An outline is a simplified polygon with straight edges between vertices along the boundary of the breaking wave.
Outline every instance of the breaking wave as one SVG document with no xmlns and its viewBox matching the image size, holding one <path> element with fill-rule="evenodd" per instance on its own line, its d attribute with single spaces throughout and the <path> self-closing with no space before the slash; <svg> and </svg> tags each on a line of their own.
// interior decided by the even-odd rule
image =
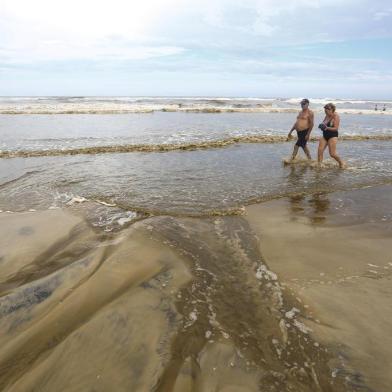
<svg viewBox="0 0 392 392">
<path fill-rule="evenodd" d="M 64 149 L 30 150 L 10 150 L 0 151 L 0 158 L 29 157 L 60 156 L 71 155 L 79 155 L 86 154 L 91 155 L 107 153 L 153 152 L 186 151 L 221 148 L 227 147 L 235 144 L 246 143 L 282 143 L 287 141 L 286 136 L 280 135 L 249 135 L 245 136 L 232 137 L 224 139 L 204 141 L 200 142 L 155 144 L 125 144 L 101 146 L 94 146 L 75 148 Z M 377 135 L 345 135 L 339 136 L 339 140 L 348 141 L 366 141 L 370 140 L 387 141 L 392 141 L 392 135 L 388 134 L 379 134 Z M 313 137 L 310 141 L 317 141 L 318 137 Z"/>
<path fill-rule="evenodd" d="M 260 104 L 256 107 L 249 107 L 249 104 L 233 104 L 229 106 L 224 106 L 220 104 L 216 104 L 216 106 L 195 106 L 184 107 L 177 104 L 163 106 L 157 105 L 136 107 L 124 105 L 102 106 L 92 106 L 88 105 L 84 107 L 79 105 L 75 106 L 60 106 L 46 107 L 43 105 L 37 105 L 25 107 L 0 107 L 0 114 L 14 115 L 33 114 L 43 114 L 48 115 L 69 114 L 121 114 L 165 112 L 202 113 L 298 113 L 298 107 L 276 107 L 266 104 Z M 392 115 L 392 111 L 375 111 L 372 109 L 361 109 L 339 108 L 339 114 L 372 115 Z M 315 113 L 323 113 L 323 109 L 321 108 L 311 108 Z"/>
</svg>

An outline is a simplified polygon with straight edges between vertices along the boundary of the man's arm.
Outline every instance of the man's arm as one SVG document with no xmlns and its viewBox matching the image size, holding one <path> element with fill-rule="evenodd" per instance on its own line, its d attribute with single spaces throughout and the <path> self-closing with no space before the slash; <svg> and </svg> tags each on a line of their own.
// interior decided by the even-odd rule
<svg viewBox="0 0 392 392">
<path fill-rule="evenodd" d="M 306 137 L 306 140 L 309 140 L 310 139 L 310 135 L 312 130 L 314 126 L 314 113 L 311 111 L 310 110 L 309 117 L 309 130 Z"/>
<path fill-rule="evenodd" d="M 288 135 L 287 139 L 288 137 L 288 139 L 290 138 L 292 133 L 295 129 L 296 128 L 297 120 L 296 120 L 289 132 Z"/>
</svg>

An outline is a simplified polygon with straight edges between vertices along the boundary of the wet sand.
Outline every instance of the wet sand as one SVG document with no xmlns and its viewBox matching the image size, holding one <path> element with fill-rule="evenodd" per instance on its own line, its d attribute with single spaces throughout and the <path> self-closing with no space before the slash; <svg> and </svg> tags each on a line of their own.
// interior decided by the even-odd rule
<svg viewBox="0 0 392 392">
<path fill-rule="evenodd" d="M 191 277 L 184 265 L 171 250 L 156 243 L 137 224 L 114 238 L 103 238 L 95 233 L 80 219 L 68 217 L 61 211 L 50 211 L 45 213 L 5 215 L 1 217 L 1 228 L 11 227 L 9 235 L 18 238 L 21 245 L 21 252 L 17 247 L 5 249 L 2 242 L 2 270 L 28 248 L 34 258 L 25 260 L 2 278 L 2 286 L 7 290 L 0 300 L 1 329 L 0 378 L 1 389 L 13 391 L 32 390 L 48 391 L 59 390 L 107 390 L 115 385 L 117 390 L 140 390 L 154 384 L 169 355 L 171 336 L 175 331 L 179 316 L 169 299 L 168 290 L 176 290 Z M 159 283 L 170 276 L 171 280 L 170 289 Z M 52 237 L 49 233 L 56 224 L 59 231 Z M 44 246 L 40 243 L 43 238 L 55 241 Z M 10 286 L 15 286 L 15 281 L 22 284 L 10 291 Z M 35 252 L 31 250 L 31 243 L 37 244 Z M 28 231 L 27 244 L 21 243 L 21 235 L 24 242 Z M 133 371 L 138 377 L 132 377 Z"/>
<path fill-rule="evenodd" d="M 259 237 L 264 256 L 271 269 L 276 272 L 282 285 L 300 301 L 301 307 L 306 309 L 303 320 L 313 330 L 312 336 L 326 346 L 330 347 L 335 357 L 331 365 L 336 367 L 335 375 L 347 376 L 354 381 L 359 381 L 378 392 L 389 391 L 392 383 L 392 339 L 390 333 L 392 326 L 392 313 L 391 309 L 392 291 L 391 281 L 392 277 L 392 232 L 390 200 L 392 196 L 391 187 L 380 187 L 328 195 L 300 196 L 249 207 L 247 219 Z"/>
<path fill-rule="evenodd" d="M 391 325 L 388 303 L 391 294 L 388 258 L 391 248 L 389 221 L 365 219 L 348 205 L 344 215 L 334 212 L 334 201 L 351 200 L 351 195 L 342 193 L 336 196 L 318 196 L 319 200 L 298 199 L 274 201 L 247 207 L 247 215 L 204 218 L 158 216 L 143 220 L 115 233 L 104 233 L 89 226 L 84 219 L 63 210 L 0 215 L 0 390 L 9 391 L 213 391 L 385 391 L 390 382 L 391 344 L 388 335 Z M 332 238 L 334 242 L 333 249 L 328 245 Z"/>
</svg>

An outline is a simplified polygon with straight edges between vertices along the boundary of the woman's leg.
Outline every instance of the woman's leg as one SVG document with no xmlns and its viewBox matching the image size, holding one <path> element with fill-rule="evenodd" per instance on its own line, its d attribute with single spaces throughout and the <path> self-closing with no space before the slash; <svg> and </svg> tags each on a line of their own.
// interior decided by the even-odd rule
<svg viewBox="0 0 392 392">
<path fill-rule="evenodd" d="M 326 148 L 328 143 L 327 142 L 324 138 L 323 136 L 319 141 L 318 152 L 318 161 L 320 164 L 323 160 L 323 155 L 324 151 Z"/>
<path fill-rule="evenodd" d="M 328 144 L 329 152 L 330 156 L 334 159 L 339 163 L 339 167 L 341 168 L 344 166 L 343 163 L 343 162 L 337 154 L 336 151 L 336 146 L 338 138 L 336 137 L 332 137 L 334 138 L 329 139 Z"/>
</svg>

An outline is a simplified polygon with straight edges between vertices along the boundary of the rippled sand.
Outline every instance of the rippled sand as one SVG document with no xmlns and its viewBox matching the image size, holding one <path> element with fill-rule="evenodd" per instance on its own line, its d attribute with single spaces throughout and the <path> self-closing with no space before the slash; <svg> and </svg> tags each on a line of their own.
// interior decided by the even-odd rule
<svg viewBox="0 0 392 392">
<path fill-rule="evenodd" d="M 348 219 L 331 223 L 325 219 L 329 214 L 322 199 L 323 210 L 310 214 L 296 202 L 276 201 L 247 207 L 247 217 L 231 216 L 209 218 L 151 217 L 113 234 L 94 231 L 83 219 L 59 210 L 30 213 L 1 213 L 0 219 L 0 389 L 6 391 L 209 391 L 325 391 L 386 390 L 391 345 L 386 331 L 391 327 L 387 306 L 389 297 L 387 256 L 390 252 L 390 236 L 380 229 L 382 222 L 354 224 Z M 374 366 L 364 366 L 371 358 Z M 327 245 L 335 239 L 332 251 Z"/>
</svg>

